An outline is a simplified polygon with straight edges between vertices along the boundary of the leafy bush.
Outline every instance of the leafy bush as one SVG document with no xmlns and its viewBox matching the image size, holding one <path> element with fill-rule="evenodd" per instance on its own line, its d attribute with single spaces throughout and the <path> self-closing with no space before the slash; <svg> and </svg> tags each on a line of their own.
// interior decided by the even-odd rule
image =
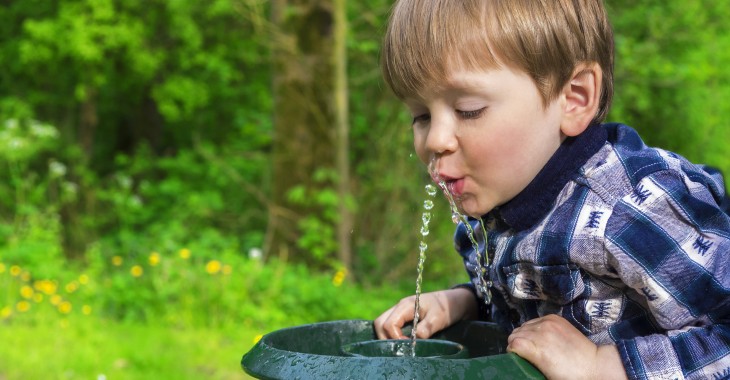
<svg viewBox="0 0 730 380">
<path fill-rule="evenodd" d="M 313 273 L 303 265 L 274 261 L 264 264 L 255 248 L 249 255 L 241 255 L 235 244 L 212 234 L 206 238 L 175 249 L 153 249 L 124 253 L 103 244 L 94 245 L 87 253 L 88 263 L 85 267 L 72 267 L 61 261 L 30 262 L 22 266 L 8 260 L 7 249 L 0 250 L 0 283 L 5 291 L 0 294 L 0 320 L 38 321 L 50 318 L 48 313 L 59 316 L 92 316 L 141 323 L 156 323 L 184 327 L 196 326 L 213 327 L 244 325 L 264 332 L 284 326 L 338 319 L 373 318 L 405 293 L 398 286 L 378 288 L 377 297 L 367 295 L 375 293 L 355 285 L 343 270 L 326 273 Z M 368 302 L 352 302 L 352 300 L 368 300 Z M 26 252 L 32 256 L 38 252 Z"/>
</svg>

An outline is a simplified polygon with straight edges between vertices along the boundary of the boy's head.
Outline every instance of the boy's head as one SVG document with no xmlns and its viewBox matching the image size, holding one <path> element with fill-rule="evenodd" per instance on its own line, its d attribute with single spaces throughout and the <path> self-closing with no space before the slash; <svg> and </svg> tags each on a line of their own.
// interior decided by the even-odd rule
<svg viewBox="0 0 730 380">
<path fill-rule="evenodd" d="M 382 67 L 385 80 L 400 99 L 411 97 L 445 82 L 450 71 L 455 69 L 484 70 L 507 66 L 524 72 L 532 78 L 545 104 L 555 99 L 580 63 L 598 63 L 603 75 L 600 103 L 593 122 L 601 122 L 608 112 L 613 92 L 613 40 L 612 31 L 601 0 L 398 0 L 392 12 L 382 49 Z"/>
</svg>

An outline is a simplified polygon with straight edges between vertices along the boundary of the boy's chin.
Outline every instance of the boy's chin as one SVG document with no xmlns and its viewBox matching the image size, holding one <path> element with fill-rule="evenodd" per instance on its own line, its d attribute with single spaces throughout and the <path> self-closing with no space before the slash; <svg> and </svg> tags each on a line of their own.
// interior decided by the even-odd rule
<svg viewBox="0 0 730 380">
<path fill-rule="evenodd" d="M 477 202 L 474 202 L 474 199 L 464 199 L 461 204 L 461 212 L 470 217 L 478 219 L 486 214 L 491 211 L 492 207 L 486 207 L 478 205 Z"/>
</svg>

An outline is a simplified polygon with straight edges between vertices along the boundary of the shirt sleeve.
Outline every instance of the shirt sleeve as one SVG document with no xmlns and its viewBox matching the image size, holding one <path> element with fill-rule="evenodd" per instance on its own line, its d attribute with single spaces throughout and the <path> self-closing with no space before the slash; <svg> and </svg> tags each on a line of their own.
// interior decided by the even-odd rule
<svg viewBox="0 0 730 380">
<path fill-rule="evenodd" d="M 678 171 L 664 170 L 645 177 L 634 186 L 632 193 L 619 200 L 614 208 L 606 230 L 607 264 L 614 269 L 623 282 L 641 297 L 656 324 L 656 334 L 628 339 L 617 339 L 616 344 L 629 378 L 635 379 L 658 378 L 678 378 L 701 379 L 730 377 L 730 218 L 717 201 L 724 198 L 724 189 L 720 190 Z"/>
</svg>

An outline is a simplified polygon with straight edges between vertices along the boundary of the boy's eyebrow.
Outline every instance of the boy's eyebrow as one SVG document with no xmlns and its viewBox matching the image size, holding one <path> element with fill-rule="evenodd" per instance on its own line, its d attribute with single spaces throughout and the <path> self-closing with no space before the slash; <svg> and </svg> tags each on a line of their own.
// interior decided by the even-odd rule
<svg viewBox="0 0 730 380">
<path fill-rule="evenodd" d="M 479 81 L 475 81 L 473 77 L 465 76 L 449 76 L 441 87 L 441 89 L 447 91 L 451 90 L 472 91 L 477 91 L 482 92 L 487 91 L 491 87 L 488 79 L 481 78 Z"/>
</svg>

